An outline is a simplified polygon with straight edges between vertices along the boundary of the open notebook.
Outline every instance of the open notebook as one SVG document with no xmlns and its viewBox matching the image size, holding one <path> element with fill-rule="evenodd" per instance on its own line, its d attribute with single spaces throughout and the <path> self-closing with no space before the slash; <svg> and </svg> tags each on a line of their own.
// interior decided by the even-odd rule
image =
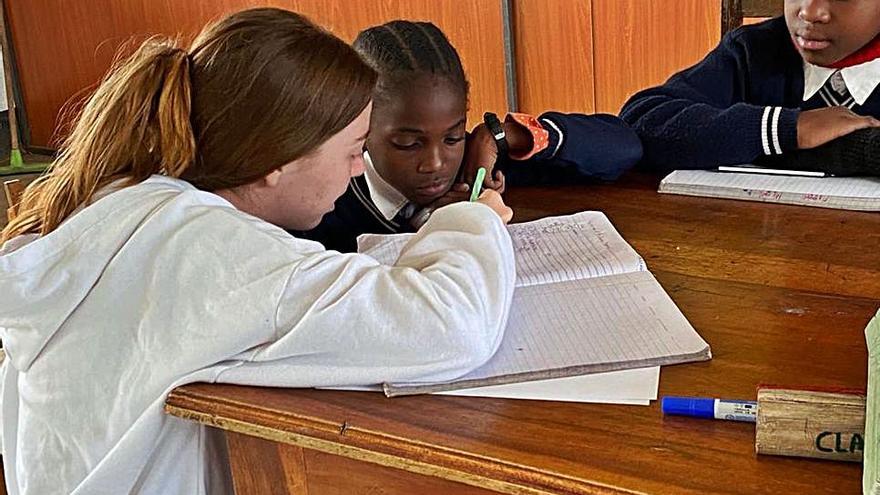
<svg viewBox="0 0 880 495">
<path fill-rule="evenodd" d="M 509 321 L 499 351 L 484 366 L 453 382 L 437 383 L 385 384 L 385 393 L 390 396 L 433 392 L 554 378 L 704 360 L 711 358 L 709 346 L 696 332 L 645 266 L 643 259 L 623 240 L 602 212 L 583 212 L 571 216 L 546 218 L 509 227 L 516 255 L 517 280 Z M 359 251 L 386 263 L 393 263 L 412 234 L 390 236 L 366 235 L 359 237 Z"/>
<path fill-rule="evenodd" d="M 779 176 L 749 173 L 733 173 L 697 170 L 679 170 L 673 172 L 662 180 L 658 192 L 663 193 L 781 203 L 841 209 L 872 211 L 880 211 L 880 178 L 832 177 L 817 178 L 811 177 Z"/>
</svg>

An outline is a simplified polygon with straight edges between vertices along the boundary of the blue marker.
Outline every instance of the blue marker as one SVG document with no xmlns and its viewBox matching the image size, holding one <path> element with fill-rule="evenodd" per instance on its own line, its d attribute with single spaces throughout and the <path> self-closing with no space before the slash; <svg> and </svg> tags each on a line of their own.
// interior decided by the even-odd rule
<svg viewBox="0 0 880 495">
<path fill-rule="evenodd" d="M 750 422 L 756 422 L 757 410 L 757 401 L 729 400 L 692 397 L 674 397 L 668 396 L 662 398 L 661 409 L 664 414 L 677 415 Z"/>
</svg>

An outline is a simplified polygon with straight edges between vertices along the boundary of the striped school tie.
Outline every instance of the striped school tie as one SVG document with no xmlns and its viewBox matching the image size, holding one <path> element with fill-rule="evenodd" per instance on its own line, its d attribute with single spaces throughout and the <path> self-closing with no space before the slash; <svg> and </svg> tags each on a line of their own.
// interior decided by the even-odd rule
<svg viewBox="0 0 880 495">
<path fill-rule="evenodd" d="M 409 220 L 412 216 L 417 208 L 415 204 L 411 203 L 407 203 L 404 207 L 400 209 L 398 213 L 393 217 L 391 221 L 395 224 L 400 227 L 398 231 L 406 230 L 406 228 L 409 224 Z"/>
<path fill-rule="evenodd" d="M 819 94 L 827 106 L 844 106 L 851 109 L 855 105 L 855 101 L 847 88 L 841 72 L 838 70 L 833 73 L 819 91 Z"/>
</svg>

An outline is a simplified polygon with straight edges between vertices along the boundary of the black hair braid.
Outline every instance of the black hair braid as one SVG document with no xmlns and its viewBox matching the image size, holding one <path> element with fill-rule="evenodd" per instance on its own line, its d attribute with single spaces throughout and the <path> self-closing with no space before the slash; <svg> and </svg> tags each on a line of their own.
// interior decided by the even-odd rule
<svg viewBox="0 0 880 495">
<path fill-rule="evenodd" d="M 441 30 L 431 23 L 396 20 L 364 30 L 357 37 L 353 45 L 360 54 L 381 76 L 376 89 L 376 99 L 386 99 L 404 87 L 405 83 L 422 74 L 429 74 L 445 78 L 467 98 L 469 87 L 458 53 Z"/>
</svg>

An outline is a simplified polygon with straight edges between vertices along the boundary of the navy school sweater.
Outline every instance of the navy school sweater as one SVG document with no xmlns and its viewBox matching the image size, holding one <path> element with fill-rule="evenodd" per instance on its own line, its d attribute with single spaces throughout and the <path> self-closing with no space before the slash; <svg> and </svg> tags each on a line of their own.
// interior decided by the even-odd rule
<svg viewBox="0 0 880 495">
<path fill-rule="evenodd" d="M 640 160 L 642 153 L 641 143 L 635 133 L 617 117 L 610 115 L 590 115 L 547 112 L 537 118 L 549 135 L 549 144 L 545 149 L 524 161 L 502 160 L 496 166 L 505 173 L 507 187 L 521 185 L 564 183 L 593 180 L 613 181 Z M 372 201 L 365 177 L 360 176 L 351 179 L 348 189 L 335 203 L 334 210 L 326 215 L 315 229 L 303 232 L 290 232 L 295 236 L 321 242 L 326 248 L 346 252 L 356 252 L 356 237 L 364 233 L 385 234 L 415 231 L 408 221 L 400 219 L 390 221 L 384 218 Z"/>
<path fill-rule="evenodd" d="M 713 168 L 719 165 L 754 163 L 759 157 L 780 155 L 797 149 L 797 119 L 800 111 L 828 106 L 818 93 L 803 102 L 804 81 L 803 60 L 793 45 L 783 17 L 779 17 L 756 25 L 744 26 L 725 35 L 720 44 L 698 64 L 674 75 L 663 85 L 636 93 L 622 108 L 620 116 L 635 129 L 642 141 L 644 149 L 643 165 L 656 170 Z M 875 91 L 864 104 L 851 108 L 858 114 L 880 117 L 880 91 Z"/>
</svg>

